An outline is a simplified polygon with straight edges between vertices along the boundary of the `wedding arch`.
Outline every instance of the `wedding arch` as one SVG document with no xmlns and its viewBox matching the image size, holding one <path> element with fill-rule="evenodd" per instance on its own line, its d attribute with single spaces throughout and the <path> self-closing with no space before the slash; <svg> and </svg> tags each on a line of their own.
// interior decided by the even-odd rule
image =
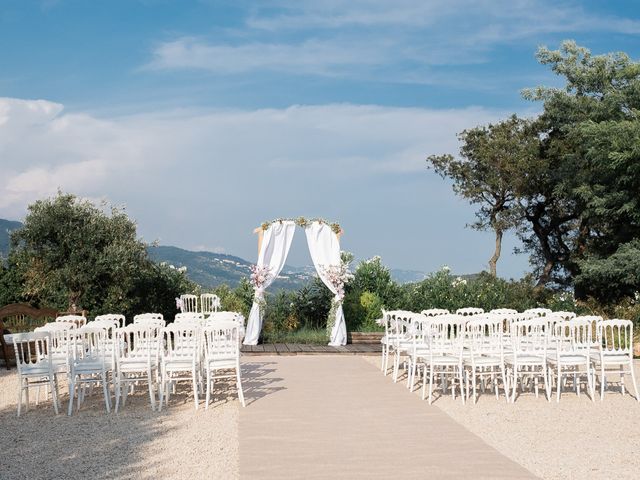
<svg viewBox="0 0 640 480">
<path fill-rule="evenodd" d="M 328 330 L 330 329 L 330 346 L 341 346 L 347 343 L 346 325 L 342 305 L 344 297 L 344 285 L 350 275 L 341 260 L 340 247 L 340 237 L 343 232 L 339 224 L 328 222 L 322 219 L 308 219 L 301 217 L 296 219 L 279 219 L 264 223 L 254 232 L 258 234 L 258 261 L 252 268 L 251 280 L 254 287 L 254 301 L 250 312 L 243 344 L 256 346 L 261 332 L 265 302 L 265 291 L 279 275 L 284 266 L 292 241 L 296 226 L 302 227 L 305 231 L 310 254 L 315 268 L 321 280 L 334 295 L 328 321 Z"/>
</svg>

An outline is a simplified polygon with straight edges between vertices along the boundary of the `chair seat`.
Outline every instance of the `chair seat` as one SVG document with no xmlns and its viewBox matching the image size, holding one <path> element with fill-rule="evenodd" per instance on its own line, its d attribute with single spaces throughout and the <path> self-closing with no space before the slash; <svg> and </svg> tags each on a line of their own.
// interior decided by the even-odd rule
<svg viewBox="0 0 640 480">
<path fill-rule="evenodd" d="M 598 351 L 591 353 L 591 358 L 594 363 L 600 364 L 601 362 L 605 364 L 618 365 L 631 362 L 631 356 L 626 353 L 605 353 L 601 355 Z"/>
<path fill-rule="evenodd" d="M 26 377 L 32 377 L 49 376 L 50 372 L 49 365 L 40 363 L 42 364 L 31 366 L 27 366 L 23 365 L 21 368 L 21 376 Z"/>
<path fill-rule="evenodd" d="M 433 365 L 451 366 L 460 364 L 460 357 L 452 355 L 434 355 L 433 357 L 427 358 Z"/>
<path fill-rule="evenodd" d="M 583 365 L 590 360 L 589 356 L 584 354 L 561 354 L 558 360 L 557 354 L 554 354 L 548 356 L 548 362 L 555 364 L 578 364 Z"/>
<path fill-rule="evenodd" d="M 465 359 L 465 363 L 470 365 L 474 364 L 476 366 L 485 366 L 502 365 L 502 361 L 499 356 L 477 356 L 472 359 L 472 358 Z"/>
<path fill-rule="evenodd" d="M 512 354 L 508 354 L 510 355 L 505 355 L 505 363 L 513 365 L 517 361 L 517 365 L 539 365 L 545 362 L 545 359 L 543 355 L 524 354 L 520 354 L 516 357 Z"/>
</svg>

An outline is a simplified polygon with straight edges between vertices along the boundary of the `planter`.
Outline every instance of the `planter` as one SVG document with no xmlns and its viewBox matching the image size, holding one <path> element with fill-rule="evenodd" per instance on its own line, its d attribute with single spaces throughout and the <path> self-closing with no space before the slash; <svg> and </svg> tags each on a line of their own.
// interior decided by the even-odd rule
<svg viewBox="0 0 640 480">
<path fill-rule="evenodd" d="M 384 334 L 383 332 L 348 332 L 348 343 L 357 344 L 379 344 Z"/>
</svg>

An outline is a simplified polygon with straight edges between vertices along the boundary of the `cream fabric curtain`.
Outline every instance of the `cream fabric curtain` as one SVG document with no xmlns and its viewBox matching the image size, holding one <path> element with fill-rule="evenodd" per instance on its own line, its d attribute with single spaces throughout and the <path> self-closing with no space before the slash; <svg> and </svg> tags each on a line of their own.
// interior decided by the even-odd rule
<svg viewBox="0 0 640 480">
<path fill-rule="evenodd" d="M 257 266 L 270 266 L 269 277 L 261 289 L 256 288 L 254 300 L 250 313 L 243 343 L 246 345 L 256 345 L 258 341 L 262 326 L 262 318 L 261 303 L 264 297 L 264 291 L 275 279 L 279 274 L 284 266 L 291 244 L 295 231 L 295 223 L 291 221 L 273 222 L 264 233 L 258 257 Z"/>
<path fill-rule="evenodd" d="M 346 345 L 347 341 L 346 325 L 342 305 L 342 298 L 334 285 L 330 282 L 324 269 L 333 266 L 337 267 L 341 264 L 339 238 L 333 231 L 330 225 L 318 222 L 314 222 L 305 228 L 305 232 L 311 257 L 317 272 L 322 281 L 334 295 L 334 302 L 338 302 L 335 321 L 330 336 L 329 346 L 339 346 Z"/>
</svg>

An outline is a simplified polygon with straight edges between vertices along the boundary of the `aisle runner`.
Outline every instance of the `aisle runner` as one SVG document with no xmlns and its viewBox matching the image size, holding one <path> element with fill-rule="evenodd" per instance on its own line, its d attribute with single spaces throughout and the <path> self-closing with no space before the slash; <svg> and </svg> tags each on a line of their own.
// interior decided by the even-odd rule
<svg viewBox="0 0 640 480">
<path fill-rule="evenodd" d="M 535 478 L 527 470 L 502 455 L 435 407 L 430 407 L 418 397 L 410 394 L 359 357 L 310 356 L 280 357 L 249 357 L 244 361 L 247 407 L 241 410 L 239 434 L 241 478 L 251 479 L 288 478 L 510 478 Z"/>
</svg>

